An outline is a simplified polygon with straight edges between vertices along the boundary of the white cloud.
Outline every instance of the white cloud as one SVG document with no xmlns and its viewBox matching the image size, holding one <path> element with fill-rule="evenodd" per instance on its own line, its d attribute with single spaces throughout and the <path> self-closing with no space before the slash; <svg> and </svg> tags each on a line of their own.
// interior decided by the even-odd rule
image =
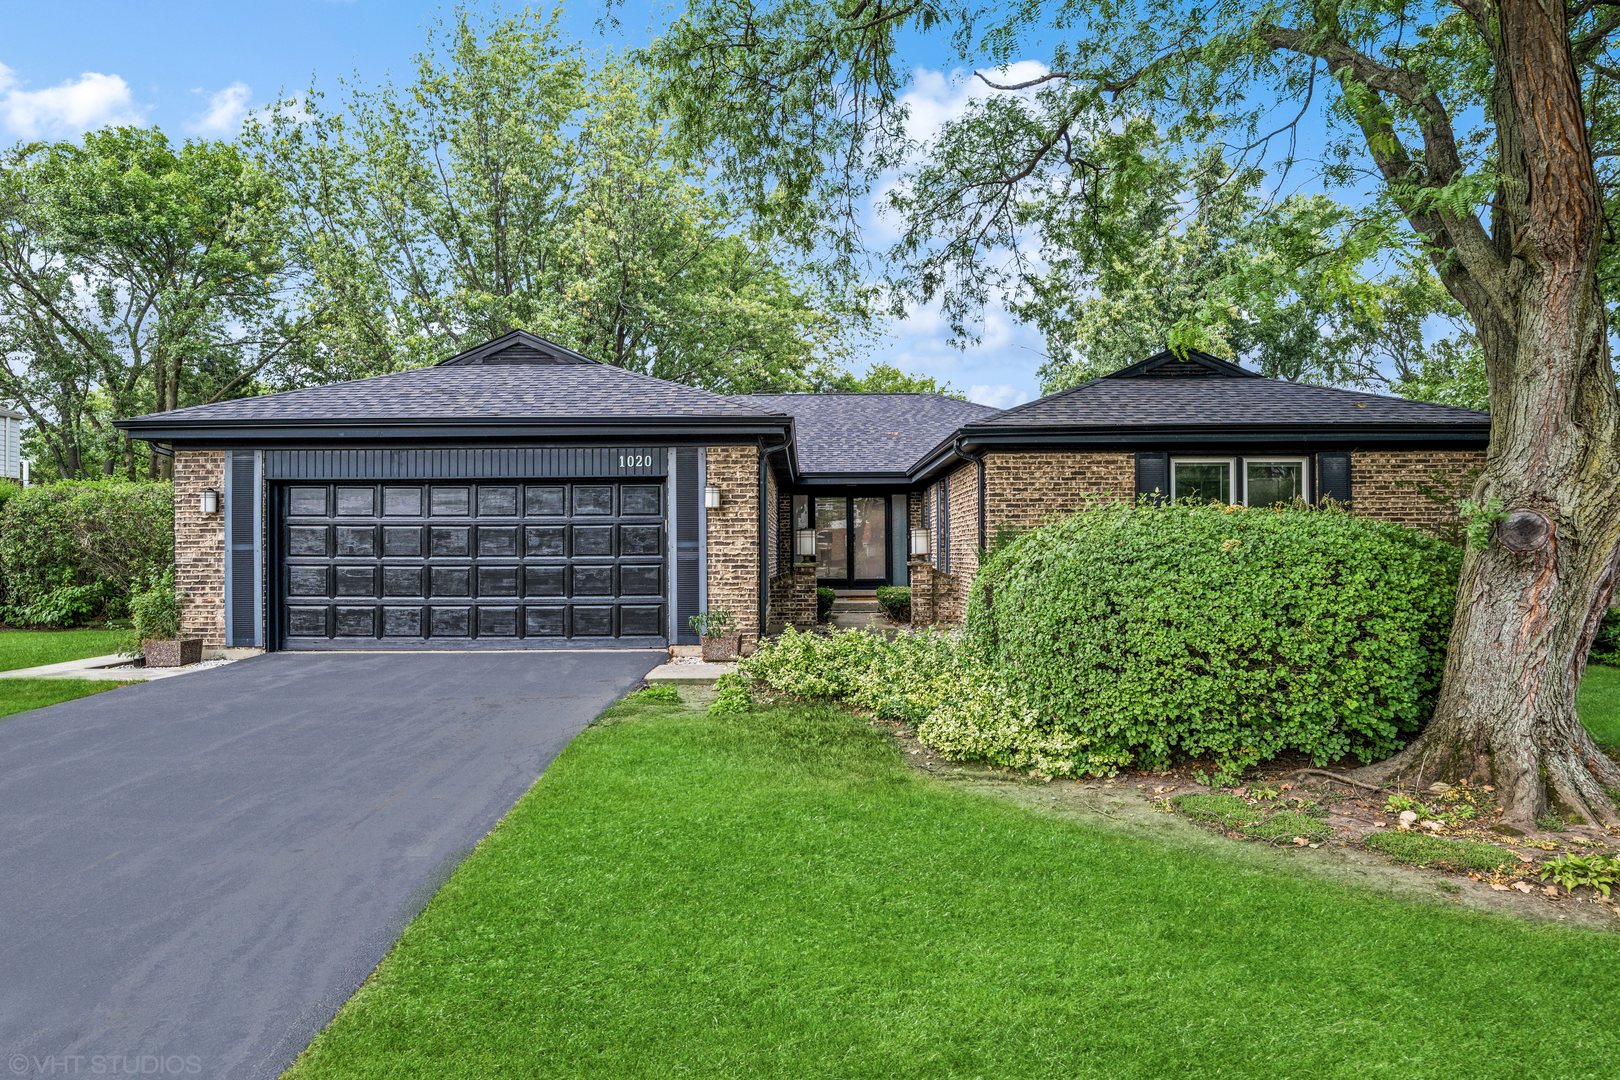
<svg viewBox="0 0 1620 1080">
<path fill-rule="evenodd" d="M 248 114 L 251 89 L 247 84 L 237 81 L 209 95 L 207 108 L 187 122 L 187 129 L 195 134 L 217 136 L 234 136 L 240 131 L 243 121 Z"/>
<path fill-rule="evenodd" d="M 1034 90 L 1007 91 L 994 89 L 975 73 L 959 69 L 947 73 L 919 67 L 914 75 L 912 84 L 901 97 L 901 102 L 907 109 L 907 135 L 918 142 L 926 142 L 938 134 L 945 124 L 964 116 L 974 100 L 1009 93 L 1028 97 Z M 1039 60 L 1016 61 L 1000 69 L 983 69 L 984 77 L 1002 85 L 1022 83 L 1049 73 L 1049 68 Z"/>
<path fill-rule="evenodd" d="M 121 76 L 88 71 L 48 88 L 27 91 L 12 69 L 0 63 L 0 128 L 19 138 L 70 137 L 104 126 L 126 124 L 145 124 L 148 109 L 135 101 L 131 88 Z"/>
<path fill-rule="evenodd" d="M 1003 383 L 994 385 L 976 384 L 968 388 L 967 395 L 971 401 L 999 409 L 1006 409 L 1032 399 L 1030 395 L 1024 388 L 1011 384 Z"/>
</svg>

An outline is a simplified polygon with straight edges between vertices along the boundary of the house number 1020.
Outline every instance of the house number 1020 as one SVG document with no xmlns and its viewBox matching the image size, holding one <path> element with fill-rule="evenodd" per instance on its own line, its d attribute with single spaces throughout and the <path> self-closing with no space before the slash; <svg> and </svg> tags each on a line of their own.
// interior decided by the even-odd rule
<svg viewBox="0 0 1620 1080">
<path fill-rule="evenodd" d="M 652 454 L 619 454 L 619 468 L 636 468 L 651 467 L 654 463 Z"/>
</svg>

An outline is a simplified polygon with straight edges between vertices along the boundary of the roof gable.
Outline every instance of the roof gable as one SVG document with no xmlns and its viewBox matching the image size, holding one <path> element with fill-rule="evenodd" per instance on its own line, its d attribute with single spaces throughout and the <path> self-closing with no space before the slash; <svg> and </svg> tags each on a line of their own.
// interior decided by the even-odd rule
<svg viewBox="0 0 1620 1080">
<path fill-rule="evenodd" d="M 1202 377 L 1261 378 L 1259 374 L 1199 350 L 1190 349 L 1180 356 L 1168 348 L 1146 359 L 1104 376 L 1109 379 L 1156 377 Z"/>
<path fill-rule="evenodd" d="M 563 364 L 600 364 L 597 360 L 522 330 L 515 330 L 438 362 L 437 366 L 458 366 L 524 364 L 546 365 Z"/>
</svg>

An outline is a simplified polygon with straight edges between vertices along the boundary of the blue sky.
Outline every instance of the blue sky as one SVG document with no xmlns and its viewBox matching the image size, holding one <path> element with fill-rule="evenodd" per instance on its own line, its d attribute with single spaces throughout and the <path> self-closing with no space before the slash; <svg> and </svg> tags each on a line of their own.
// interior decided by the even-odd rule
<svg viewBox="0 0 1620 1080">
<path fill-rule="evenodd" d="M 151 123 L 174 135 L 232 136 L 246 111 L 316 82 L 329 90 L 340 76 L 356 75 L 366 83 L 410 75 L 411 57 L 422 45 L 427 24 L 447 6 L 418 0 L 285 0 L 271 5 L 222 2 L 0 2 L 0 143 L 22 138 L 68 138 L 105 123 Z M 986 313 L 983 341 L 965 352 L 947 346 L 948 327 L 926 309 L 889 325 L 869 357 L 944 379 L 977 400 L 1004 407 L 1036 396 L 1041 339 L 997 309 Z M 944 70 L 945 56 L 919 40 L 907 59 L 915 74 L 910 96 L 914 123 L 926 129 L 960 108 L 975 88 L 967 73 Z M 564 31 L 595 50 L 634 46 L 669 18 L 669 6 L 626 3 L 618 7 L 619 27 L 605 30 L 597 21 L 598 4 L 564 8 Z M 497 11 L 517 6 L 491 2 L 479 6 Z"/>
</svg>

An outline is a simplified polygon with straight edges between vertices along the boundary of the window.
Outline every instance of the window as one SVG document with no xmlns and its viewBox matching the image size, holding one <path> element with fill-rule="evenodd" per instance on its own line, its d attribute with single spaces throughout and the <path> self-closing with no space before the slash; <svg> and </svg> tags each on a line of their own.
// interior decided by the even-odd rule
<svg viewBox="0 0 1620 1080">
<path fill-rule="evenodd" d="M 1201 502 L 1241 503 L 1252 506 L 1267 506 L 1310 498 L 1307 459 L 1303 458 L 1172 458 L 1171 463 L 1171 487 L 1174 500 L 1191 499 Z M 1236 484 L 1241 466 L 1242 485 Z"/>
<path fill-rule="evenodd" d="M 1245 503 L 1252 506 L 1265 506 L 1309 499 L 1306 463 L 1304 458 L 1290 459 L 1246 459 L 1244 463 L 1245 471 Z"/>
<path fill-rule="evenodd" d="M 1233 475 L 1235 463 L 1233 459 L 1212 459 L 1178 458 L 1171 461 L 1171 477 L 1172 497 L 1177 500 L 1190 498 L 1202 502 L 1217 501 L 1223 503 L 1233 503 Z"/>
</svg>

